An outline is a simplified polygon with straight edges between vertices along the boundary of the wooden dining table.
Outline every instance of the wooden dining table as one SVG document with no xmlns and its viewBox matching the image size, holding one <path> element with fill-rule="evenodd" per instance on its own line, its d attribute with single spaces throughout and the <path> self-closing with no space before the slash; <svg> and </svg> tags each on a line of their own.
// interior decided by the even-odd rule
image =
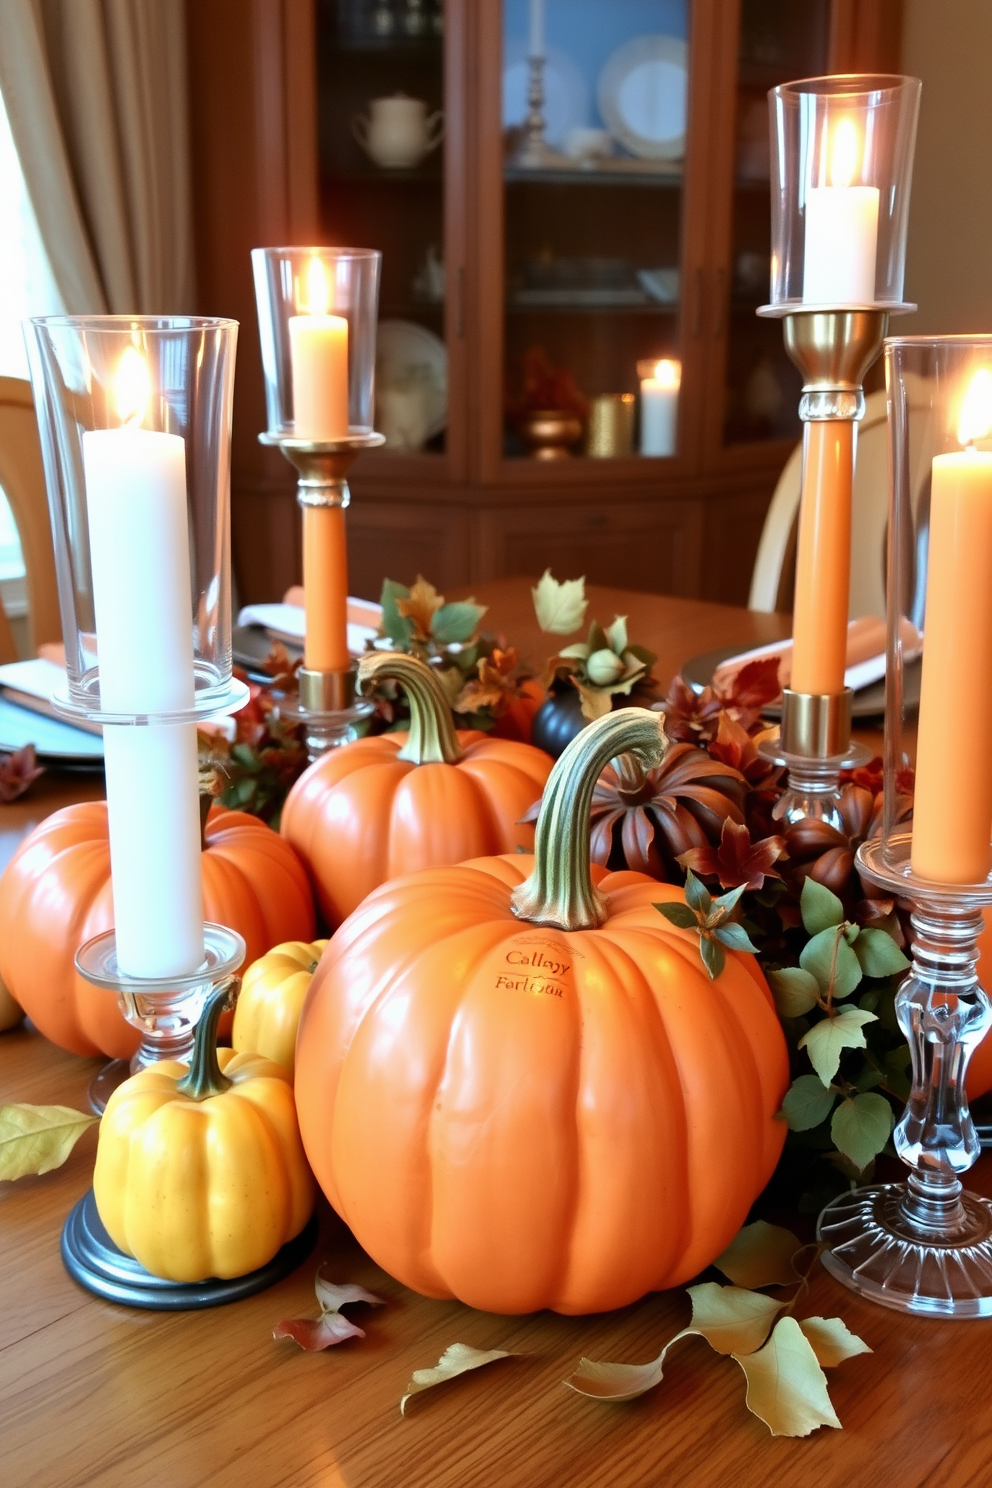
<svg viewBox="0 0 992 1488">
<path fill-rule="evenodd" d="M 71 1207 L 91 1184 L 96 1131 L 86 1134 L 63 1169 L 0 1186 L 0 1480 L 4 1488 L 589 1488 L 921 1488 L 988 1488 L 992 1481 L 992 1323 L 913 1319 L 858 1299 L 815 1265 L 797 1316 L 838 1316 L 873 1349 L 829 1371 L 832 1398 L 843 1429 L 824 1428 L 804 1439 L 775 1438 L 746 1408 L 744 1374 L 698 1339 L 686 1339 L 667 1357 L 665 1382 L 636 1402 L 614 1406 L 582 1398 L 562 1384 L 580 1358 L 647 1362 L 690 1319 L 685 1289 L 655 1294 L 619 1312 L 593 1316 L 496 1316 L 414 1294 L 380 1271 L 323 1202 L 316 1250 L 288 1279 L 249 1299 L 212 1310 L 170 1314 L 131 1310 L 98 1300 L 69 1280 L 59 1257 L 59 1232 Z M 656 674 L 665 682 L 688 657 L 720 646 L 757 644 L 788 633 L 788 619 L 704 603 L 590 587 L 590 615 L 605 623 L 627 613 L 631 639 L 657 652 Z M 25 1025 L 0 1037 L 0 1100 L 85 1106 L 87 1084 L 99 1063 L 63 1053 Z M 385 1300 L 384 1307 L 350 1309 L 366 1335 L 313 1355 L 271 1335 L 282 1319 L 316 1315 L 313 1281 L 318 1265 L 332 1282 L 361 1284 Z M 549 647 L 535 625 L 526 580 L 476 585 L 475 597 L 490 608 L 485 621 L 540 666 Z M 99 793 L 99 780 L 49 774 L 18 802 L 0 807 L 0 848 L 7 855 L 32 824 L 58 806 Z M 402 1417 L 399 1403 L 413 1370 L 431 1366 L 456 1341 L 512 1356 L 413 1399 Z M 969 1186 L 992 1197 L 992 1157 L 982 1157 L 968 1177 Z"/>
</svg>

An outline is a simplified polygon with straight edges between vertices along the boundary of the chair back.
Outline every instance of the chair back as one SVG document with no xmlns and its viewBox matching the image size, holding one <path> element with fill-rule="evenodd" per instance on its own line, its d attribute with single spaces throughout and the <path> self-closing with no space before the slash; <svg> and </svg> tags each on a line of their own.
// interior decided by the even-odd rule
<svg viewBox="0 0 992 1488">
<path fill-rule="evenodd" d="M 867 395 L 865 414 L 858 426 L 853 494 L 849 618 L 885 614 L 885 539 L 888 515 L 888 434 L 885 391 L 881 390 Z M 765 522 L 754 567 L 748 607 L 760 611 L 792 610 L 799 508 L 801 493 L 803 448 L 801 442 L 791 454 L 777 484 Z"/>
<path fill-rule="evenodd" d="M 0 377 L 0 485 L 10 505 L 20 538 L 25 565 L 28 606 L 29 654 L 34 655 L 39 644 L 62 641 L 62 633 L 54 555 L 39 434 L 30 383 L 20 379 Z"/>
</svg>

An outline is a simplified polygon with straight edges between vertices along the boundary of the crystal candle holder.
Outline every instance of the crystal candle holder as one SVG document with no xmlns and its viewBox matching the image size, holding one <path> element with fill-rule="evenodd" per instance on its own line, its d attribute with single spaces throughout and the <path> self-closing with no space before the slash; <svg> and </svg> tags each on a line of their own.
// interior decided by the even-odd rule
<svg viewBox="0 0 992 1488">
<path fill-rule="evenodd" d="M 252 253 L 269 426 L 260 441 L 278 447 L 297 472 L 297 499 L 303 511 L 303 578 L 306 618 L 305 661 L 299 672 L 299 710 L 311 759 L 354 736 L 354 724 L 371 713 L 371 705 L 356 696 L 354 672 L 347 649 L 347 572 L 345 512 L 351 500 L 346 474 L 359 454 L 386 442 L 373 428 L 375 351 L 381 254 L 374 250 L 318 247 L 255 248 Z"/>
<path fill-rule="evenodd" d="M 992 1024 L 992 1008 L 975 969 L 984 908 L 992 904 L 992 763 L 988 748 L 992 658 L 992 337 L 897 338 L 885 343 L 891 446 L 887 574 L 887 649 L 884 791 L 881 834 L 858 849 L 860 875 L 912 908 L 912 967 L 896 995 L 896 1013 L 912 1052 L 912 1087 L 906 1109 L 893 1134 L 894 1149 L 910 1171 L 906 1183 L 870 1185 L 838 1198 L 822 1212 L 819 1225 L 824 1264 L 840 1281 L 873 1300 L 900 1310 L 944 1317 L 992 1316 L 992 1202 L 963 1190 L 961 1179 L 978 1157 L 979 1143 L 964 1090 L 968 1060 Z M 908 769 L 914 742 L 906 685 L 907 668 L 918 664 L 923 644 L 914 805 L 908 811 Z"/>
<path fill-rule="evenodd" d="M 784 346 L 805 380 L 799 410 L 804 426 L 804 456 L 793 629 L 793 686 L 784 691 L 780 740 L 762 752 L 790 770 L 790 787 L 779 808 L 787 823 L 811 816 L 839 827 L 839 773 L 865 761 L 868 752 L 851 742 L 851 693 L 844 681 L 849 589 L 851 508 L 857 424 L 864 412 L 863 378 L 880 351 L 890 315 L 915 308 L 902 300 L 912 163 L 921 84 L 915 78 L 850 74 L 785 83 L 769 92 L 773 160 L 771 298 L 757 313 L 783 319 Z"/>
</svg>

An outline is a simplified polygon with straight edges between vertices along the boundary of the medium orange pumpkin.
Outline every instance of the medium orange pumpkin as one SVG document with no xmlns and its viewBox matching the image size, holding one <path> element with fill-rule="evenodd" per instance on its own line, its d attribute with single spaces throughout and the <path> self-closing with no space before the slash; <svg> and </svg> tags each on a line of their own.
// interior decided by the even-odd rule
<svg viewBox="0 0 992 1488">
<path fill-rule="evenodd" d="M 785 1042 L 765 980 L 751 957 L 731 952 L 715 982 L 704 973 L 696 932 L 675 928 L 653 904 L 684 899 L 682 891 L 636 873 L 589 869 L 589 807 L 595 781 L 606 761 L 630 749 L 654 765 L 663 753 L 658 716 L 626 708 L 590 724 L 566 750 L 548 782 L 533 857 L 509 855 L 411 875 L 376 890 L 333 938 L 314 975 L 299 1027 L 295 1093 L 305 1148 L 323 1192 L 377 1263 L 414 1290 L 491 1311 L 584 1313 L 622 1307 L 649 1291 L 676 1285 L 698 1273 L 728 1245 L 775 1168 L 786 1133 L 776 1115 L 790 1078 Z"/>
<path fill-rule="evenodd" d="M 372 653 L 361 659 L 359 681 L 365 691 L 386 680 L 395 681 L 408 696 L 411 732 L 368 737 L 328 752 L 309 767 L 291 789 L 282 812 L 281 831 L 308 866 L 322 912 L 332 927 L 341 923 L 373 889 L 389 879 L 424 868 L 448 865 L 479 855 L 532 849 L 534 828 L 519 821 L 541 795 L 553 762 L 533 745 L 492 738 L 477 731 L 455 731 L 447 698 L 433 670 L 418 659 L 401 653 Z"/>
<path fill-rule="evenodd" d="M 48 817 L 24 841 L 0 880 L 0 977 L 40 1031 L 53 1042 L 76 1054 L 129 1058 L 138 1046 L 138 1034 L 124 1019 L 113 996 L 88 984 L 74 969 L 74 954 L 87 939 L 113 926 L 107 809 L 104 801 L 67 806 Z M 237 930 L 245 939 L 247 964 L 282 940 L 312 940 L 315 928 L 314 906 L 304 870 L 289 845 L 277 833 L 253 816 L 212 806 L 205 822 L 202 862 L 205 918 Z"/>
</svg>

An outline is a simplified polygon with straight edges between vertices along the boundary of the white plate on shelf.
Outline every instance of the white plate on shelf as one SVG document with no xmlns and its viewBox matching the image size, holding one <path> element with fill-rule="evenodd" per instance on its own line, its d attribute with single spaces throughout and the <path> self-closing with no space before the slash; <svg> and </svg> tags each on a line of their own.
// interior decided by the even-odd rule
<svg viewBox="0 0 992 1488">
<path fill-rule="evenodd" d="M 376 377 L 378 388 L 393 388 L 409 383 L 419 383 L 427 388 L 426 439 L 433 438 L 445 429 L 447 422 L 447 354 L 444 342 L 430 330 L 414 322 L 398 320 L 380 320 L 377 333 Z"/>
<path fill-rule="evenodd" d="M 566 54 L 552 47 L 547 49 L 543 67 L 545 135 L 546 143 L 560 149 L 571 130 L 592 124 L 588 84 L 576 63 Z M 530 73 L 526 44 L 512 41 L 505 50 L 502 92 L 503 125 L 505 129 L 522 126 L 528 112 L 528 96 Z"/>
<path fill-rule="evenodd" d="M 643 158 L 665 160 L 679 159 L 685 154 L 688 49 L 685 41 L 665 35 L 645 35 L 634 38 L 617 49 L 605 63 L 597 83 L 597 100 L 603 120 L 616 140 L 634 155 Z"/>
</svg>

